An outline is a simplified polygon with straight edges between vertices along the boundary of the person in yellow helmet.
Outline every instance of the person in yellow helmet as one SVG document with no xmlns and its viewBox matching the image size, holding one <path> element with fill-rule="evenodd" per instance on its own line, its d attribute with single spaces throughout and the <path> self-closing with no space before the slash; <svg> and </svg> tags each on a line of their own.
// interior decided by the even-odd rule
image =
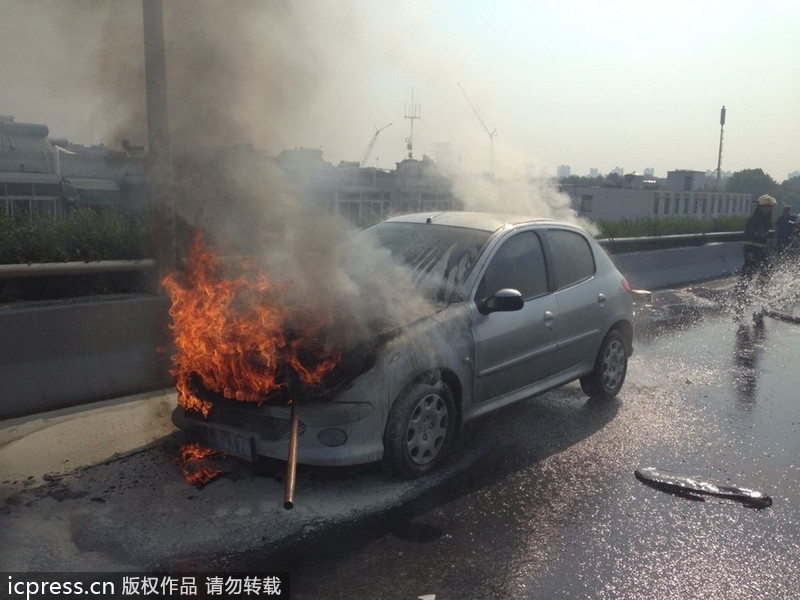
<svg viewBox="0 0 800 600">
<path fill-rule="evenodd" d="M 771 251 L 768 240 L 768 236 L 772 225 L 772 211 L 777 202 L 772 196 L 764 194 L 758 198 L 756 208 L 746 222 L 744 230 L 744 242 L 743 247 L 744 261 L 736 288 L 737 295 L 742 301 L 747 285 L 754 275 L 758 273 L 758 281 L 760 285 L 765 284 L 769 276 L 770 258 Z"/>
</svg>

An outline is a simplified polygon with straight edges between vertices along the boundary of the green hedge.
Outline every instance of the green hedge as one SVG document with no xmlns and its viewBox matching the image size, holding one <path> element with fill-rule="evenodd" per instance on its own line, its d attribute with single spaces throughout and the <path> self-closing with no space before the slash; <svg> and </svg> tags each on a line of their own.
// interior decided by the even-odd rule
<svg viewBox="0 0 800 600">
<path fill-rule="evenodd" d="M 65 218 L 57 219 L 43 215 L 15 217 L 0 215 L 0 264 L 19 264 L 51 262 L 113 260 L 146 258 L 151 255 L 150 232 L 149 224 L 143 219 L 114 211 L 100 211 L 90 208 L 73 208 Z"/>
<path fill-rule="evenodd" d="M 743 231 L 747 215 L 738 215 L 703 220 L 686 217 L 643 217 L 613 221 L 604 221 L 596 223 L 600 230 L 599 238 L 611 238 L 657 236 L 683 234 L 736 231 Z"/>
<path fill-rule="evenodd" d="M 0 264 L 133 259 L 152 257 L 150 227 L 146 220 L 117 212 L 80 207 L 74 209 L 63 219 L 42 216 L 13 218 L 0 214 Z M 742 231 L 748 216 L 732 216 L 703 220 L 686 217 L 648 217 L 598 222 L 601 238 L 639 237 L 724 231 Z"/>
</svg>

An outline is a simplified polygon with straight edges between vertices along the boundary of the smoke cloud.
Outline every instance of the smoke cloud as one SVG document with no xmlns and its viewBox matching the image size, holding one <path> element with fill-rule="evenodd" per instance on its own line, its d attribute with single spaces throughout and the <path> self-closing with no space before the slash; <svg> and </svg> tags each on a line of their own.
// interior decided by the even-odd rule
<svg viewBox="0 0 800 600">
<path fill-rule="evenodd" d="M 355 338 L 368 334 L 364 324 L 395 313 L 399 322 L 431 308 L 424 300 L 408 301 L 409 282 L 389 267 L 380 252 L 361 252 L 368 258 L 359 279 L 374 282 L 367 298 L 341 265 L 339 250 L 353 229 L 340 218 L 328 214 L 301 190 L 294 190 L 267 156 L 295 146 L 339 148 L 340 156 L 324 156 L 328 161 L 359 160 L 377 125 L 395 124 L 380 135 L 380 167 L 405 157 L 409 122 L 405 120 L 413 89 L 422 117 L 415 125 L 415 159 L 445 141 L 451 149 L 455 190 L 467 208 L 572 219 L 565 196 L 528 181 L 529 162 L 505 142 L 502 130 L 494 140 L 495 181 L 463 173 L 489 170 L 489 141 L 456 83 L 464 81 L 476 105 L 491 116 L 492 102 L 464 71 L 475 53 L 463 40 L 432 35 L 429 22 L 437 17 L 434 9 L 412 2 L 394 2 L 388 19 L 385 5 L 371 2 L 345 3 L 312 0 L 290 1 L 233 0 L 229 2 L 169 0 L 163 2 L 170 137 L 175 163 L 175 199 L 181 221 L 189 228 L 204 228 L 221 251 L 255 253 L 278 278 L 292 281 L 297 300 L 334 312 L 340 330 Z M 6 32 L 10 44 L 30 49 L 24 63 L 1 67 L 24 85 L 45 81 L 52 97 L 33 100 L 26 118 L 41 121 L 32 110 L 51 115 L 56 102 L 64 124 L 72 111 L 92 117 L 65 132 L 51 124 L 51 135 L 99 139 L 116 148 L 124 138 L 136 144 L 147 143 L 141 2 L 122 0 L 9 0 L 3 10 L 24 28 Z M 222 161 L 214 150 L 245 143 L 265 153 L 228 154 Z M 17 107 L 0 105 L 0 112 L 15 113 Z"/>
</svg>

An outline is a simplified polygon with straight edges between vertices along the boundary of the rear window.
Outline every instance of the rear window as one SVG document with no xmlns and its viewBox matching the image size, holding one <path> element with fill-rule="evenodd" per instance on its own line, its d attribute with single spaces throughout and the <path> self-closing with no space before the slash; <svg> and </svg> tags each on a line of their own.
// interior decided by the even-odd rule
<svg viewBox="0 0 800 600">
<path fill-rule="evenodd" d="M 547 234 L 549 244 L 552 251 L 556 285 L 557 289 L 561 289 L 592 277 L 595 273 L 595 261 L 591 247 L 587 239 L 582 235 L 574 231 L 551 229 Z"/>
</svg>

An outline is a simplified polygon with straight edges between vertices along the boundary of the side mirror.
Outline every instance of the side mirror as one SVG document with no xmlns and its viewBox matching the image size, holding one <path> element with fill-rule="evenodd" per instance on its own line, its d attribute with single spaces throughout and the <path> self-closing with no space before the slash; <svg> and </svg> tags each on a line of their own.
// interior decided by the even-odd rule
<svg viewBox="0 0 800 600">
<path fill-rule="evenodd" d="M 478 307 L 480 313 L 486 315 L 495 312 L 509 312 L 521 310 L 525 303 L 521 293 L 518 290 L 509 288 L 502 288 L 493 295 L 483 301 L 479 302 Z"/>
</svg>

